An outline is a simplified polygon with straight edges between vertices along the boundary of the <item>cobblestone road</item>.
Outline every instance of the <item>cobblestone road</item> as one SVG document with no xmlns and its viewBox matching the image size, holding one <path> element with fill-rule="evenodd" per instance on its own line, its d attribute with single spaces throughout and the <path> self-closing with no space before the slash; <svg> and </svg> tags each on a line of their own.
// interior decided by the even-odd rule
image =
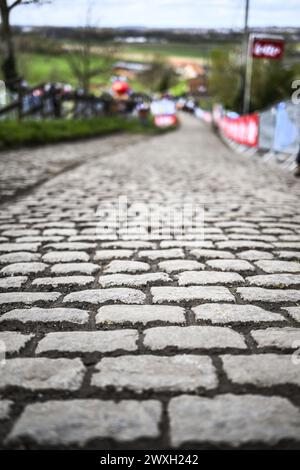
<svg viewBox="0 0 300 470">
<path fill-rule="evenodd" d="M 4 448 L 215 448 L 226 447 L 300 448 L 300 289 L 300 230 L 299 183 L 281 170 L 262 163 L 255 157 L 247 158 L 233 154 L 202 124 L 185 115 L 181 131 L 143 141 L 112 137 L 112 151 L 101 152 L 101 140 L 80 144 L 77 162 L 85 162 L 37 186 L 45 178 L 38 178 L 29 192 L 26 169 L 36 164 L 37 149 L 24 165 L 21 152 L 14 153 L 10 187 L 27 185 L 28 194 L 1 204 L 0 210 L 0 439 Z M 131 227 L 138 219 L 137 203 L 155 201 L 165 208 L 173 208 L 186 196 L 205 208 L 205 240 L 190 233 L 180 240 L 162 236 L 146 227 L 144 236 L 116 238 L 112 221 L 107 213 L 105 234 L 99 230 L 99 203 L 110 203 L 123 194 L 133 201 Z M 72 147 L 58 145 L 52 148 L 58 160 L 65 151 L 72 161 Z M 8 161 L 8 156 L 1 154 L 1 161 Z"/>
</svg>

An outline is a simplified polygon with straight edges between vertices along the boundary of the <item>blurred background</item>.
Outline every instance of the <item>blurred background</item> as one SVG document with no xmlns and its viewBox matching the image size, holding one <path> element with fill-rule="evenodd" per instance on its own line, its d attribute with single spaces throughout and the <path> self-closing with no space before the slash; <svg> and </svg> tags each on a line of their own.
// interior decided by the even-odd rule
<svg viewBox="0 0 300 470">
<path fill-rule="evenodd" d="M 199 118 L 215 124 L 226 137 L 248 146 L 296 153 L 299 142 L 299 113 L 292 100 L 293 92 L 297 94 L 297 80 L 300 76 L 300 30 L 298 23 L 300 4 L 294 0 L 214 0 L 208 2 L 196 0 L 154 0 L 150 3 L 144 0 L 0 0 L 2 41 L 0 51 L 1 70 L 0 105 L 0 118 L 2 122 L 2 136 L 0 131 L 0 146 L 10 145 L 4 122 L 8 120 L 77 119 L 119 115 L 139 118 L 139 124 L 149 123 L 149 115 L 158 117 L 155 122 L 156 127 L 164 128 L 177 124 L 174 108 L 194 113 Z M 253 134 L 253 126 L 257 126 L 257 136 L 253 139 L 241 135 L 250 124 L 249 132 Z M 250 113 L 262 113 L 247 123 L 237 119 Z M 254 53 L 254 42 L 262 40 L 255 47 L 259 54 Z M 30 141 L 43 138 L 31 136 Z M 277 46 L 280 50 L 276 56 Z"/>
</svg>

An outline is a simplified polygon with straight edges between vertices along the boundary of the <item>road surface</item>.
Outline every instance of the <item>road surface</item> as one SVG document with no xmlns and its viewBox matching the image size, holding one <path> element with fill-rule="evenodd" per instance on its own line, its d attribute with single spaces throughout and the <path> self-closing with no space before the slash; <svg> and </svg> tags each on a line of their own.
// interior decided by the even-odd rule
<svg viewBox="0 0 300 470">
<path fill-rule="evenodd" d="M 180 131 L 152 138 L 116 136 L 105 139 L 1 154 L 0 259 L 0 439 L 2 448 L 93 448 L 102 449 L 197 448 L 300 448 L 300 289 L 300 231 L 299 182 L 276 166 L 269 165 L 257 159 L 234 154 L 202 123 L 184 115 Z"/>
</svg>

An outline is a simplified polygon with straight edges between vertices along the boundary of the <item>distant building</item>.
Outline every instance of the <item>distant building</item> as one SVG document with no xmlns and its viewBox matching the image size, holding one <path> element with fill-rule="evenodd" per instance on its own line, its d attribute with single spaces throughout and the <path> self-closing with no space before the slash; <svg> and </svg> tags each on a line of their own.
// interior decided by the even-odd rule
<svg viewBox="0 0 300 470">
<path fill-rule="evenodd" d="M 140 62 L 119 61 L 114 64 L 113 69 L 115 74 L 119 76 L 123 76 L 129 79 L 130 80 L 134 79 L 136 76 L 147 71 L 151 69 L 151 64 L 144 63 Z"/>
</svg>

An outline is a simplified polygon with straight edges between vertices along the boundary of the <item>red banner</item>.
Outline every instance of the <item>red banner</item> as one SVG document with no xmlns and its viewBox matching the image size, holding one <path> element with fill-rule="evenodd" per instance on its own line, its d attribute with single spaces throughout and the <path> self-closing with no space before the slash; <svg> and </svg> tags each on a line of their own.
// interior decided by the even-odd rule
<svg viewBox="0 0 300 470">
<path fill-rule="evenodd" d="M 259 114 L 251 114 L 234 119 L 227 117 L 222 117 L 219 122 L 220 127 L 226 137 L 240 144 L 251 147 L 258 147 L 259 127 Z"/>
<path fill-rule="evenodd" d="M 252 49 L 251 53 L 253 58 L 281 59 L 283 55 L 284 51 L 284 40 L 280 39 L 264 38 L 254 38 L 252 44 Z"/>
<path fill-rule="evenodd" d="M 155 125 L 158 127 L 168 127 L 175 126 L 177 123 L 177 116 L 175 115 L 158 115 L 154 117 L 154 119 Z"/>
</svg>

